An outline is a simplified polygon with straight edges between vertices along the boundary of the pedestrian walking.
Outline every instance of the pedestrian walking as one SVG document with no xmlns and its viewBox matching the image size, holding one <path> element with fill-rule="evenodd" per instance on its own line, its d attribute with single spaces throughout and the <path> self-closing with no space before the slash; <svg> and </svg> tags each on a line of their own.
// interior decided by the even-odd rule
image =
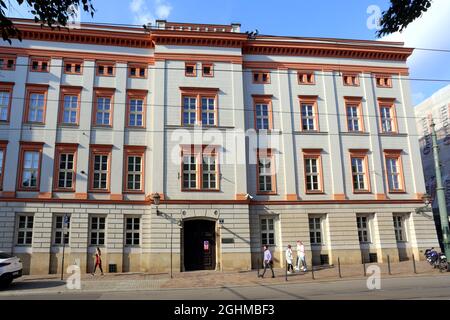
<svg viewBox="0 0 450 320">
<path fill-rule="evenodd" d="M 302 241 L 298 240 L 297 243 L 297 265 L 296 267 L 297 271 L 301 270 L 305 272 L 306 270 L 307 272 L 307 266 L 306 262 L 305 249 L 304 245 Z M 301 264 L 301 268 L 300 266 Z"/>
<path fill-rule="evenodd" d="M 287 273 L 290 274 L 294 272 L 293 263 L 293 254 L 290 243 L 288 245 L 286 251 L 286 255 L 287 269 Z"/>
<path fill-rule="evenodd" d="M 92 275 L 95 275 L 95 273 L 98 266 L 101 272 L 101 275 L 104 275 L 102 267 L 101 252 L 100 248 L 98 247 L 96 248 L 95 261 L 95 265 L 94 269 L 92 273 Z"/>
<path fill-rule="evenodd" d="M 262 279 L 268 267 L 270 269 L 272 273 L 272 278 L 275 278 L 275 276 L 272 265 L 273 264 L 272 255 L 267 245 L 265 245 L 263 246 L 264 250 L 264 268 L 263 272 L 260 276 Z"/>
</svg>

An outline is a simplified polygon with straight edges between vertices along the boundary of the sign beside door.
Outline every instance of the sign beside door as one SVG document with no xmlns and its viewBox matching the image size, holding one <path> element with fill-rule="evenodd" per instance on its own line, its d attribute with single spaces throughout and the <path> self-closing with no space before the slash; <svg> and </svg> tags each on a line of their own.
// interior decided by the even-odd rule
<svg viewBox="0 0 450 320">
<path fill-rule="evenodd" d="M 204 251 L 209 251 L 209 241 L 205 240 L 203 243 Z"/>
</svg>

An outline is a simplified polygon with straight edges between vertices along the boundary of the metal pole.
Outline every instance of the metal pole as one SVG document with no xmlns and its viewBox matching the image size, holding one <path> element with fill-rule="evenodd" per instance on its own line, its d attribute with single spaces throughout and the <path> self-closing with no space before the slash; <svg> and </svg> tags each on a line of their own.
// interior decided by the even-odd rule
<svg viewBox="0 0 450 320">
<path fill-rule="evenodd" d="M 413 269 L 415 274 L 417 274 L 415 261 L 414 254 L 412 254 Z"/>
<path fill-rule="evenodd" d="M 389 255 L 388 254 L 387 256 L 388 268 L 388 272 L 390 276 L 391 274 L 390 259 Z"/>
<path fill-rule="evenodd" d="M 314 271 L 314 267 L 315 266 L 311 265 L 311 269 L 312 279 L 315 280 Z"/>
<path fill-rule="evenodd" d="M 341 272 L 340 259 L 338 256 L 338 264 L 339 278 L 342 278 Z"/>
<path fill-rule="evenodd" d="M 260 259 L 258 259 L 257 264 L 257 276 L 259 279 L 260 273 Z"/>
<path fill-rule="evenodd" d="M 65 235 L 63 231 L 63 250 L 62 257 L 61 274 L 61 280 L 63 280 L 64 270 L 64 265 L 65 249 Z"/>
<path fill-rule="evenodd" d="M 437 139 L 437 135 L 435 129 L 435 124 L 432 118 L 430 126 L 432 133 L 432 140 L 434 160 L 435 173 L 436 181 L 436 193 L 438 204 L 443 241 L 444 250 L 447 260 L 450 256 L 450 245 L 449 240 L 450 236 L 449 231 L 449 225 L 447 209 L 446 201 L 445 196 L 445 189 L 443 186 L 441 174 L 439 154 L 439 148 Z M 447 271 L 449 271 L 449 266 L 447 263 Z"/>
<path fill-rule="evenodd" d="M 365 278 L 366 276 L 366 265 L 364 255 L 362 259 L 363 261 L 363 271 Z"/>
<path fill-rule="evenodd" d="M 173 273 L 172 269 L 173 257 L 172 259 L 173 253 L 173 213 L 171 213 L 171 238 L 170 243 L 171 241 L 170 256 L 170 277 L 173 278 Z"/>
<path fill-rule="evenodd" d="M 286 259 L 285 277 L 285 281 L 288 281 L 287 277 L 288 267 L 288 263 Z"/>
</svg>

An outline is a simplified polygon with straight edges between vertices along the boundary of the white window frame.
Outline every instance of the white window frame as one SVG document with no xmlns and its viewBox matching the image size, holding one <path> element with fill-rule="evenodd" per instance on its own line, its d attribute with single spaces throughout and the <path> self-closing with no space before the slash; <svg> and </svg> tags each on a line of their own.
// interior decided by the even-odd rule
<svg viewBox="0 0 450 320">
<path fill-rule="evenodd" d="M 217 189 L 217 155 L 214 155 L 202 154 L 202 180 L 202 190 L 208 190 L 212 189 L 213 190 Z M 205 176 L 206 174 L 206 178 L 205 180 Z"/>
<path fill-rule="evenodd" d="M 73 152 L 62 152 L 57 156 L 59 156 L 58 163 L 58 173 L 57 171 L 58 177 L 58 189 L 72 189 L 75 176 L 75 153 Z M 69 162 L 68 158 L 71 154 L 72 158 L 72 169 L 69 169 L 69 165 L 70 161 Z M 62 156 L 66 156 L 66 159 L 64 168 L 61 168 L 61 164 L 63 163 L 62 158 Z M 72 176 L 70 184 L 70 186 L 68 186 L 68 175 L 71 174 Z M 64 178 L 62 180 L 63 184 L 62 186 L 60 185 L 61 179 L 60 177 L 61 173 L 64 174 Z"/>
<path fill-rule="evenodd" d="M 402 181 L 401 177 L 400 158 L 400 157 L 388 157 L 386 158 L 387 174 L 388 182 L 390 191 L 398 191 L 403 189 Z M 391 164 L 393 160 L 395 165 Z M 391 170 L 395 168 L 395 171 Z"/>
<path fill-rule="evenodd" d="M 311 245 L 316 246 L 320 246 L 324 244 L 323 227 L 323 220 L 324 218 L 320 216 L 308 216 L 309 237 Z M 317 241 L 317 233 L 321 234 L 319 235 L 319 241 Z M 313 222 L 313 227 L 311 227 L 311 219 Z M 314 237 L 312 237 L 312 234 L 314 234 Z M 317 225 L 317 220 L 319 221 Z"/>
<path fill-rule="evenodd" d="M 216 124 L 216 99 L 213 97 L 204 96 L 200 96 L 201 110 L 201 117 L 202 125 L 205 126 L 215 126 Z M 211 118 L 212 119 L 212 123 L 210 123 Z M 212 104 L 212 108 L 211 110 L 211 106 Z"/>
<path fill-rule="evenodd" d="M 97 100 L 95 122 L 96 125 L 110 126 L 111 124 L 111 118 L 112 102 L 112 98 L 110 97 L 97 97 Z M 107 123 L 105 123 L 105 119 L 107 119 Z M 101 122 L 99 122 L 99 121 L 101 117 Z M 108 110 L 106 107 L 109 106 Z"/>
<path fill-rule="evenodd" d="M 197 122 L 197 96 L 183 96 L 183 124 L 184 126 L 189 125 L 195 125 Z M 188 122 L 185 122 L 187 118 Z"/>
<path fill-rule="evenodd" d="M 135 216 L 125 216 L 125 246 L 130 247 L 139 247 L 141 244 L 141 227 L 142 221 L 141 217 Z M 128 243 L 128 237 L 130 234 L 131 243 Z M 129 219 L 131 219 L 131 228 L 129 228 Z M 136 228 L 136 221 L 137 219 L 138 228 Z M 137 245 L 135 242 L 136 238 L 138 241 Z"/>
<path fill-rule="evenodd" d="M 192 189 L 194 190 L 198 188 L 197 183 L 198 185 L 198 179 L 197 160 L 197 156 L 194 154 L 184 154 L 183 157 L 183 178 L 182 176 L 183 189 Z M 185 169 L 186 164 L 188 167 L 188 169 Z M 186 180 L 185 178 L 187 174 L 188 179 Z M 188 185 L 186 186 L 185 182 L 188 182 Z M 194 186 L 191 182 L 195 182 Z M 193 174 L 194 178 L 192 180 L 192 176 Z M 184 160 L 188 159 L 188 161 L 187 162 Z"/>
<path fill-rule="evenodd" d="M 265 216 L 260 218 L 260 227 L 261 241 L 261 245 L 274 246 L 276 246 L 277 241 L 276 240 L 276 221 L 275 217 L 269 217 Z M 272 233 L 273 243 L 269 243 L 270 236 Z M 264 243 L 263 239 L 263 235 L 266 235 L 265 239 L 266 238 L 268 243 Z M 265 226 L 267 228 L 262 228 Z M 272 225 L 272 228 L 269 227 Z M 272 223 L 269 222 L 271 221 Z"/>
<path fill-rule="evenodd" d="M 259 130 L 270 130 L 270 107 L 269 103 L 267 103 L 259 102 L 255 104 L 256 124 L 256 129 Z"/>
<path fill-rule="evenodd" d="M 54 214 L 53 229 L 53 243 L 52 241 L 53 246 L 63 246 L 63 242 L 62 240 L 64 237 L 65 244 L 69 246 L 70 240 L 70 221 L 71 217 L 70 214 L 56 214 L 55 216 Z M 64 226 L 64 219 L 65 215 L 67 215 L 69 220 L 67 228 L 67 230 Z M 62 234 L 58 237 L 57 235 L 58 233 Z M 67 234 L 64 234 L 65 231 L 67 231 Z M 56 240 L 59 238 L 59 241 Z"/>
<path fill-rule="evenodd" d="M 40 165 L 40 153 L 39 151 L 31 150 L 26 150 L 23 154 L 22 176 L 21 187 L 24 188 L 38 188 L 37 184 L 39 175 Z M 31 153 L 31 166 L 28 167 L 26 164 L 26 158 L 28 153 Z M 24 185 L 26 177 L 27 177 L 27 173 L 30 173 L 30 177 L 29 181 L 27 185 Z M 32 185 L 33 178 L 32 180 L 32 178 L 34 174 L 35 180 L 34 178 L 35 184 L 36 185 Z"/>
<path fill-rule="evenodd" d="M 371 222 L 370 216 L 366 214 L 359 214 L 356 216 L 356 220 L 358 235 L 358 239 L 360 243 L 371 243 L 370 220 Z"/>
<path fill-rule="evenodd" d="M 366 161 L 365 157 L 352 156 L 351 159 L 351 163 L 352 179 L 353 189 L 356 191 L 366 191 L 368 188 L 366 178 L 366 166 L 365 161 Z M 355 166 L 354 164 L 354 160 L 359 161 L 362 163 L 357 162 Z M 355 178 L 358 185 L 356 189 L 355 185 Z M 359 169 L 359 164 L 361 167 L 361 172 Z M 354 168 L 356 168 L 356 171 L 354 171 Z M 362 184 L 362 189 L 361 186 L 361 182 Z"/>
<path fill-rule="evenodd" d="M 93 189 L 98 190 L 107 190 L 108 188 L 108 180 L 109 160 L 109 156 L 111 155 L 105 154 L 94 154 L 93 157 L 94 157 L 93 162 L 93 174 L 92 178 L 93 180 L 92 184 Z M 96 162 L 96 157 L 100 157 L 99 168 L 100 169 L 95 170 Z M 104 157 L 106 158 L 106 170 L 103 170 L 102 167 L 105 161 L 103 161 Z M 105 183 L 105 187 L 103 189 L 101 185 L 102 181 L 106 182 Z M 99 179 L 95 178 L 96 174 L 98 175 Z"/>
<path fill-rule="evenodd" d="M 0 90 L 0 121 L 7 121 L 8 119 L 8 115 L 10 102 L 11 96 L 11 92 L 9 91 Z"/>
<path fill-rule="evenodd" d="M 393 109 L 392 111 L 393 106 L 386 106 L 382 105 L 380 108 L 381 118 L 382 132 L 385 133 L 390 133 L 395 132 L 394 128 L 394 124 Z"/>
<path fill-rule="evenodd" d="M 273 174 L 274 157 L 270 155 L 260 156 L 259 154 L 258 159 L 258 192 L 274 192 L 274 178 L 273 180 L 274 172 Z M 261 177 L 263 181 L 261 185 Z M 268 187 L 270 183 L 270 188 Z M 260 187 L 263 186 L 263 188 Z"/>
<path fill-rule="evenodd" d="M 129 113 L 128 126 L 131 127 L 143 127 L 144 125 L 144 99 L 142 98 L 130 98 L 129 103 Z M 138 107 L 142 108 L 140 109 L 142 110 L 138 111 Z M 132 119 L 134 119 L 134 124 L 132 124 Z M 139 121 L 139 116 L 141 116 L 140 120 L 140 124 Z M 134 105 L 134 111 L 132 108 Z"/>
<path fill-rule="evenodd" d="M 301 122 L 302 130 L 305 131 L 312 131 L 316 130 L 315 125 L 315 108 L 314 103 L 302 102 L 301 105 Z M 306 123 L 306 127 L 305 129 L 305 125 Z"/>
<path fill-rule="evenodd" d="M 318 192 L 322 190 L 321 181 L 320 162 L 320 158 L 318 157 L 307 157 L 305 156 L 304 160 L 306 184 L 306 190 L 309 192 Z M 316 170 L 314 172 L 313 167 L 313 161 L 315 161 L 315 166 Z M 317 184 L 317 188 L 313 188 L 316 183 Z M 312 188 L 307 188 L 309 184 Z M 308 166 L 309 164 L 310 171 L 308 171 Z M 316 180 L 318 181 L 314 181 L 314 177 Z"/>
<path fill-rule="evenodd" d="M 106 216 L 102 215 L 91 215 L 89 218 L 89 245 L 92 246 L 105 246 L 106 244 Z M 100 243 L 100 235 L 103 234 L 103 243 Z M 96 221 L 96 226 L 94 229 L 94 218 Z M 103 225 L 103 228 L 99 228 Z M 93 234 L 95 234 L 95 237 L 93 237 Z M 94 244 L 93 242 L 94 238 L 95 240 Z M 103 218 L 103 223 L 102 221 Z"/>
<path fill-rule="evenodd" d="M 16 232 L 16 245 L 19 246 L 32 246 L 33 242 L 33 235 L 34 219 L 34 215 L 32 214 L 25 214 L 21 213 L 17 215 Z M 23 241 L 19 243 L 20 236 L 19 236 L 22 232 L 23 234 Z M 24 224 L 22 227 L 21 218 L 24 218 Z M 27 239 L 30 239 L 30 242 L 27 242 Z"/>
<path fill-rule="evenodd" d="M 43 123 L 44 121 L 45 99 L 45 93 L 37 92 L 31 92 L 30 95 L 28 107 L 28 122 L 34 122 Z"/>
<path fill-rule="evenodd" d="M 359 106 L 357 105 L 348 103 L 346 106 L 347 116 L 347 122 L 348 130 L 352 132 L 359 132 L 361 131 L 360 118 L 360 114 Z"/>
<path fill-rule="evenodd" d="M 126 176 L 127 190 L 134 191 L 138 191 L 142 190 L 142 174 L 143 156 L 134 154 L 132 155 L 127 155 L 127 169 Z M 129 171 L 130 165 L 130 158 L 133 158 L 133 170 Z M 140 168 L 140 171 L 136 170 L 136 167 L 138 163 L 135 158 L 140 158 L 139 164 Z M 135 186 L 138 182 L 139 188 Z M 130 183 L 132 184 L 132 188 L 130 188 Z M 132 180 L 130 180 L 130 176 L 132 176 Z"/>
<path fill-rule="evenodd" d="M 396 240 L 396 242 L 402 242 L 400 243 L 408 242 L 407 232 L 406 228 L 407 222 L 407 215 L 402 213 L 394 213 L 393 216 L 394 231 Z M 401 225 L 399 227 L 397 219 L 401 219 L 400 220 Z M 401 235 L 401 239 L 400 240 L 398 236 L 399 234 Z"/>
<path fill-rule="evenodd" d="M 79 97 L 78 95 L 70 94 L 65 94 L 63 98 L 64 99 L 63 104 L 63 117 L 62 122 L 65 124 L 77 124 L 78 112 Z M 66 118 L 66 113 L 68 116 L 67 120 Z M 74 117 L 74 119 L 71 118 Z"/>
</svg>

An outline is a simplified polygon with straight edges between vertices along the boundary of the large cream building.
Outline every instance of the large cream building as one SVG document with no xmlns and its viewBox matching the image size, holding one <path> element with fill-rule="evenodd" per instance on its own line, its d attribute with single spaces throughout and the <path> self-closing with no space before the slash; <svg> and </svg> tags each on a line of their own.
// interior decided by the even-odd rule
<svg viewBox="0 0 450 320">
<path fill-rule="evenodd" d="M 23 35 L 23 41 L 3 42 L 0 47 L 0 250 L 21 256 L 27 273 L 60 273 L 64 240 L 66 266 L 77 262 L 86 273 L 93 267 L 95 248 L 101 247 L 104 266 L 115 265 L 117 271 L 168 272 L 172 255 L 174 272 L 203 269 L 224 270 L 245 270 L 258 267 L 263 243 L 270 245 L 277 265 L 284 265 L 284 249 L 301 239 L 306 245 L 309 264 L 360 263 L 362 259 L 381 262 L 421 257 L 423 248 L 438 245 L 432 218 L 414 211 L 423 205 L 421 198 L 425 190 L 419 146 L 411 102 L 406 61 L 412 50 L 399 43 L 353 40 L 251 35 L 241 32 L 239 24 L 223 25 L 202 25 L 158 21 L 153 28 L 132 28 L 109 25 L 84 24 L 71 30 L 42 28 L 28 20 L 15 20 Z M 64 219 L 71 221 L 64 237 Z M 156 193 L 161 200 L 157 208 L 154 202 Z"/>
</svg>

